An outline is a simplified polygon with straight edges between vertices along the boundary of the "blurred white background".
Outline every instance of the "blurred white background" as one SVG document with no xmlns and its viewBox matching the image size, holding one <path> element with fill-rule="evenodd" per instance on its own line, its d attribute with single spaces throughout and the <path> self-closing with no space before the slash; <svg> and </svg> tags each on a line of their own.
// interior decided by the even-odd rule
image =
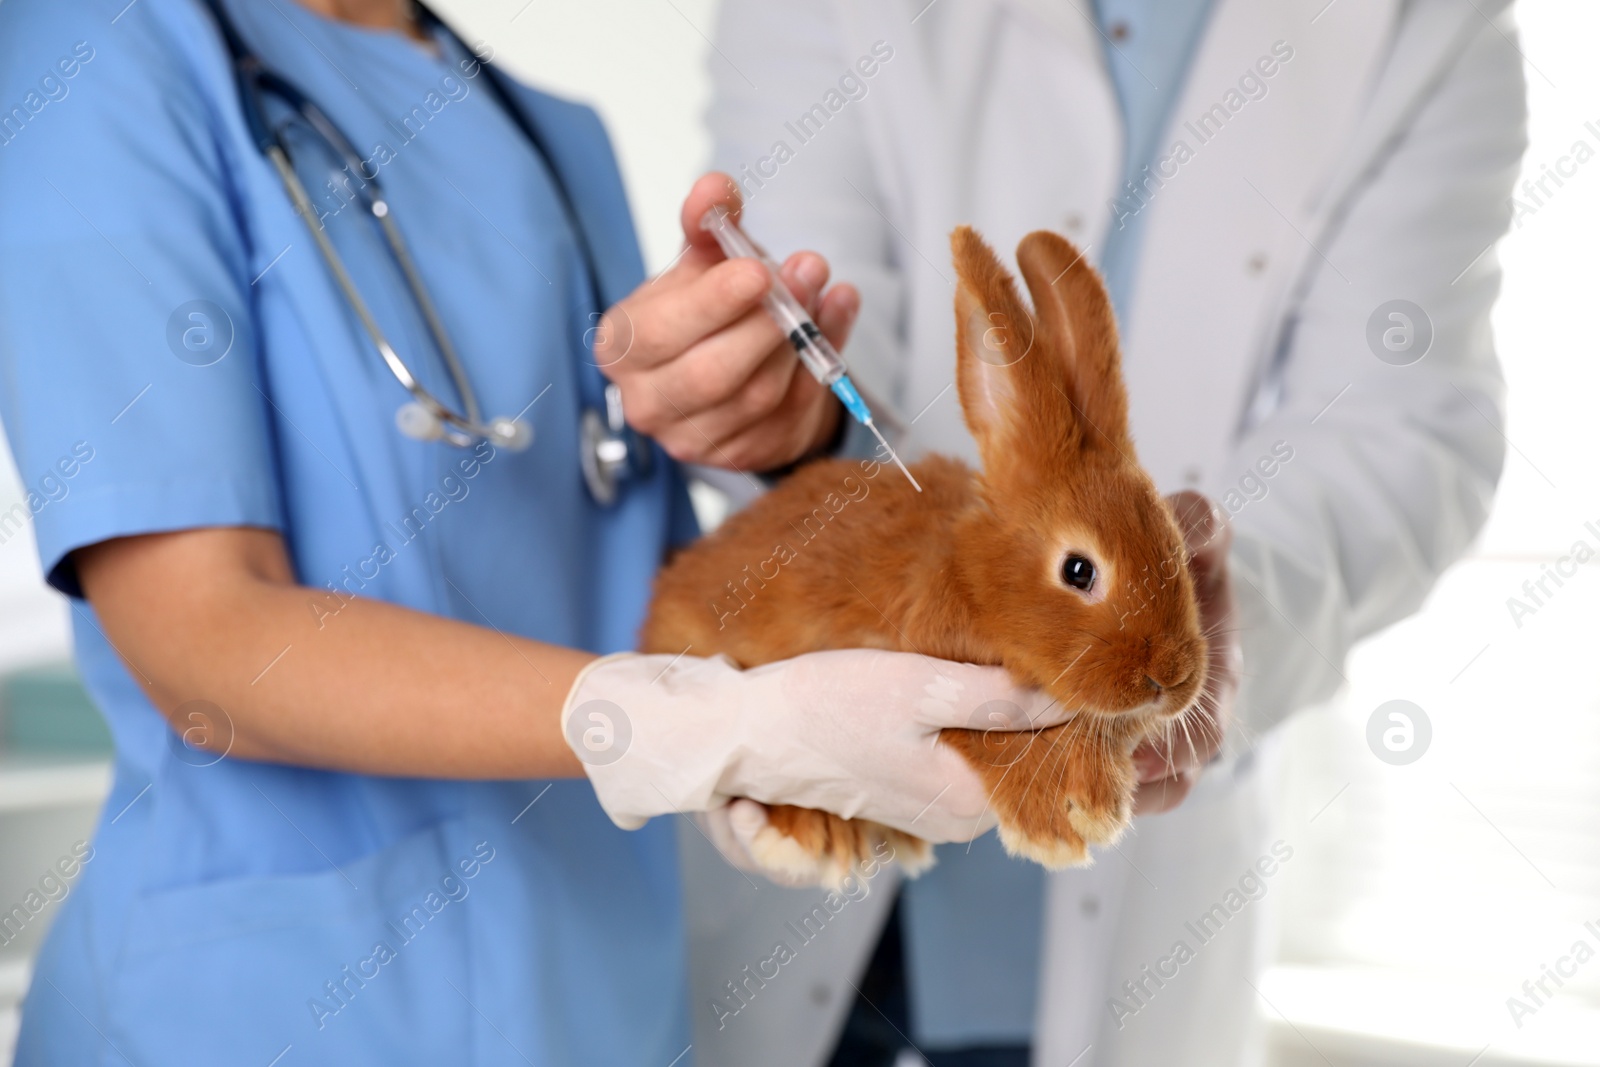
<svg viewBox="0 0 1600 1067">
<path fill-rule="evenodd" d="M 1332 707 L 1302 714 L 1292 725 L 1280 835 L 1297 850 L 1270 896 L 1283 922 L 1278 962 L 1261 983 L 1259 1002 L 1277 1064 L 1600 1065 L 1600 956 L 1578 966 L 1555 997 L 1516 1023 L 1506 1005 L 1582 940 L 1600 951 L 1600 701 L 1593 668 L 1600 655 L 1600 557 L 1594 558 L 1518 627 L 1506 602 L 1580 541 L 1600 553 L 1600 432 L 1594 410 L 1600 379 L 1593 322 L 1600 291 L 1600 160 L 1584 166 L 1500 245 L 1506 287 L 1494 321 L 1510 390 L 1507 467 L 1490 525 L 1472 555 L 1450 571 L 1419 615 L 1361 646 L 1348 664 L 1349 692 Z M 710 152 L 700 119 L 707 101 L 714 0 L 448 0 L 440 5 L 467 36 L 487 39 L 504 65 L 538 85 L 597 104 L 616 140 L 651 269 L 667 264 L 678 248 L 678 202 Z M 1581 140 L 1600 150 L 1600 9 L 1561 0 L 1519 2 L 1532 111 L 1532 140 L 1524 170 L 1536 176 Z M 104 778 L 93 766 L 39 766 L 0 756 L 0 900 L 9 901 L 90 822 Z M 66 658 L 67 608 L 42 586 L 27 532 L 0 543 L 0 670 Z M 1366 746 L 1367 717 L 1391 698 L 1414 701 L 1432 721 L 1432 745 L 1410 766 L 1385 765 Z M 0 1010 L 20 992 L 30 938 L 0 950 Z M 8 459 L 0 468 L 0 512 L 23 496 Z M 7 1062 L 7 1025 L 0 1021 L 0 1062 Z"/>
<path fill-rule="evenodd" d="M 1540 206 L 1522 218 L 1499 248 L 1506 283 L 1493 320 L 1509 389 L 1508 461 L 1489 525 L 1475 551 L 1447 574 L 1420 614 L 1359 647 L 1347 667 L 1351 688 L 1338 706 L 1294 721 L 1282 834 L 1305 847 L 1285 870 L 1281 964 L 1261 987 L 1285 1065 L 1336 1062 L 1445 1064 L 1600 1063 L 1600 956 L 1576 967 L 1554 1000 L 1514 1023 L 1507 998 L 1535 1004 L 1521 986 L 1537 981 L 1581 940 L 1600 951 L 1600 696 L 1591 678 L 1600 645 L 1600 437 L 1593 407 L 1600 385 L 1593 320 L 1600 279 L 1600 165 L 1590 161 Z M 1537 178 L 1581 141 L 1600 151 L 1600 74 L 1593 57 L 1600 16 L 1594 5 L 1528 0 L 1518 3 L 1532 122 L 1523 175 Z M 1407 699 L 1424 708 L 1434 728 L 1431 748 L 1411 766 L 1386 766 L 1366 748 L 1366 720 L 1381 703 Z M 1507 604 L 1580 541 L 1596 555 L 1518 626 Z"/>
</svg>

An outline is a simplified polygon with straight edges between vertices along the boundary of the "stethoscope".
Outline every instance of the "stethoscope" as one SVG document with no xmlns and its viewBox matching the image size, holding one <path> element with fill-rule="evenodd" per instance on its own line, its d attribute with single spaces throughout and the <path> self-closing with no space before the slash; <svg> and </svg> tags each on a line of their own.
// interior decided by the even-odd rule
<svg viewBox="0 0 1600 1067">
<path fill-rule="evenodd" d="M 409 252 L 376 175 L 368 176 L 364 162 L 338 126 L 295 86 L 269 69 L 244 43 L 220 0 L 205 0 L 231 53 L 246 122 L 259 150 L 272 165 L 344 297 L 389 370 L 412 397 L 396 411 L 396 427 L 408 438 L 469 447 L 481 439 L 516 452 L 530 447 L 534 437 L 533 427 L 520 416 L 484 418 L 473 388 Z M 264 101 L 266 94 L 274 95 L 295 112 L 360 181 L 353 184 L 360 204 L 377 223 L 390 254 L 446 366 L 462 405 L 459 412 L 439 398 L 418 379 L 387 339 L 322 225 L 278 129 L 268 123 Z M 603 382 L 604 410 L 586 405 L 580 419 L 580 466 L 591 496 L 604 507 L 614 503 L 626 481 L 650 476 L 651 444 L 625 424 L 619 387 L 602 379 L 597 367 L 592 374 Z M 591 247 L 558 169 L 552 163 L 548 167 L 570 228 L 577 238 L 595 299 L 602 293 Z M 487 62 L 481 61 L 488 85 L 539 156 L 551 162 L 539 133 L 510 97 Z M 465 52 L 467 48 L 437 16 L 419 3 L 417 8 L 427 25 L 443 28 Z"/>
</svg>

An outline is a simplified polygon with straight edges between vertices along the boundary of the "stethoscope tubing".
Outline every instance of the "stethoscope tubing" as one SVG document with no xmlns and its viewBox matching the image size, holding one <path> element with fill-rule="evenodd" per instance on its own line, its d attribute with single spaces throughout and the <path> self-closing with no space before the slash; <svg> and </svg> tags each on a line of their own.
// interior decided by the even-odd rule
<svg viewBox="0 0 1600 1067">
<path fill-rule="evenodd" d="M 442 423 L 452 444 L 466 446 L 479 437 L 498 437 L 492 427 L 483 425 L 474 390 L 389 209 L 380 184 L 357 170 L 366 183 L 357 190 L 364 207 L 382 229 L 387 247 L 444 360 L 465 410 L 460 414 L 438 399 L 418 380 L 387 339 L 316 214 L 316 210 L 281 138 L 267 126 L 261 96 L 264 81 L 274 81 L 271 91 L 279 94 L 348 165 L 357 158 L 348 140 L 327 115 L 292 86 L 255 65 L 253 71 L 240 64 L 241 91 L 250 95 L 247 108 L 261 151 L 274 168 L 336 282 L 381 358 L 408 393 Z"/>
<path fill-rule="evenodd" d="M 245 120 L 259 151 L 272 165 L 342 294 L 386 366 L 410 395 L 417 413 L 402 408 L 396 419 L 408 436 L 438 437 L 463 448 L 482 438 L 518 449 L 531 441 L 531 428 L 519 419 L 498 418 L 485 423 L 464 367 L 397 224 L 376 174 L 369 176 L 355 148 L 333 120 L 292 83 L 272 72 L 244 43 L 218 0 L 206 0 L 230 53 Z M 383 232 L 385 244 L 445 363 L 464 410 L 457 413 L 422 384 L 388 340 L 317 215 L 282 136 L 268 121 L 264 96 L 269 93 L 286 103 L 360 180 L 353 191 Z M 629 429 L 621 417 L 620 392 L 614 384 L 604 383 L 605 416 L 586 408 L 580 446 L 583 471 L 594 499 L 605 507 L 615 502 L 620 483 L 634 474 L 647 477 L 652 465 L 649 443 Z M 537 129 L 516 106 L 493 67 L 480 59 L 488 84 L 508 116 L 551 169 L 553 182 L 567 225 L 578 242 L 593 300 L 604 299 L 592 247 L 570 196 Z M 419 2 L 417 7 L 428 21 L 456 37 L 446 24 Z M 420 431 L 408 416 L 423 415 Z"/>
</svg>

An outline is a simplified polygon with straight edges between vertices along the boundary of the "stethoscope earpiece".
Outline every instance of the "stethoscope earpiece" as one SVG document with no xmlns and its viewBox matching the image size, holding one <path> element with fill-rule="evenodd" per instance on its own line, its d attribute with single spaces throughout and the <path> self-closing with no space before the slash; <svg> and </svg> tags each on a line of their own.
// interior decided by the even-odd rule
<svg viewBox="0 0 1600 1067">
<path fill-rule="evenodd" d="M 488 428 L 489 432 L 487 436 L 496 444 L 513 452 L 521 452 L 530 447 L 534 439 L 534 428 L 524 420 L 505 417 L 498 417 L 490 421 Z"/>
<path fill-rule="evenodd" d="M 396 412 L 395 419 L 397 427 L 403 435 L 414 440 L 425 442 L 437 441 L 443 438 L 445 434 L 443 421 L 420 402 L 413 401 L 403 404 Z"/>
<path fill-rule="evenodd" d="M 395 419 L 397 427 L 404 436 L 420 442 L 432 442 L 448 438 L 452 443 L 467 444 L 476 436 L 513 452 L 525 451 L 534 441 L 534 429 L 527 421 L 505 417 L 494 418 L 486 425 L 468 424 L 459 429 L 447 425 L 446 420 L 422 402 L 413 400 L 402 405 L 396 411 Z"/>
</svg>

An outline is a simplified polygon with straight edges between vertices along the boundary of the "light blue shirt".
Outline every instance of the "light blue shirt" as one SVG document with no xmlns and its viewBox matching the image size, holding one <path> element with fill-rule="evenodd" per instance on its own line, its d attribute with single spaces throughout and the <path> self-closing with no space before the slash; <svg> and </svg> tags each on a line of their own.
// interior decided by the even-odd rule
<svg viewBox="0 0 1600 1067">
<path fill-rule="evenodd" d="M 594 312 L 643 278 L 618 172 L 593 112 L 512 85 L 516 105 L 543 134 L 552 158 L 541 160 L 489 90 L 484 71 L 451 46 L 433 56 L 403 37 L 332 23 L 291 2 L 228 1 L 249 46 L 326 110 L 376 166 L 417 264 L 489 414 L 527 412 L 538 438 L 525 453 L 415 442 L 398 434 L 393 416 L 407 396 L 368 343 L 244 123 L 228 54 L 199 0 L 9 0 L 0 9 L 0 409 L 24 481 L 59 480 L 33 518 L 43 567 L 58 589 L 78 592 L 71 551 L 116 536 L 211 526 L 258 526 L 281 532 L 319 627 L 337 630 L 341 599 L 360 594 L 535 639 L 602 652 L 632 647 L 664 548 L 694 532 L 680 476 L 666 457 L 609 512 L 591 503 L 579 473 L 577 418 L 601 389 L 584 340 Z M 77 663 L 117 742 L 114 784 L 86 866 L 55 919 L 26 1002 L 17 1064 L 262 1064 L 670 1064 L 689 1043 L 674 828 L 667 819 L 631 834 L 613 827 L 585 782 L 462 782 L 372 777 L 221 759 L 183 747 L 115 653 L 86 602 L 73 603 Z M 375 313 L 408 362 L 448 397 L 449 381 L 369 219 L 329 188 L 334 162 L 294 135 L 301 174 Z M 594 249 L 601 293 L 593 293 L 552 175 L 562 176 Z M 470 704 L 437 707 L 440 733 L 481 728 Z M 260 648 L 261 686 L 299 649 Z M 530 666 L 526 686 L 549 685 Z"/>
<path fill-rule="evenodd" d="M 1034 864 L 1008 858 L 993 833 L 971 845 L 940 846 L 938 863 L 927 875 L 906 885 L 903 902 L 913 1035 L 920 1048 L 944 1049 L 986 1044 L 1026 1044 L 1032 1040 L 1042 933 L 1044 871 Z M 1211 0 L 1095 0 L 1105 40 L 1106 61 L 1122 108 L 1125 132 L 1125 181 L 1137 181 L 1142 168 L 1162 155 L 1160 140 L 1184 84 L 1188 67 L 1209 15 Z M 1120 319 L 1128 315 L 1146 216 L 1140 211 L 1119 228 L 1113 223 L 1099 263 Z"/>
<path fill-rule="evenodd" d="M 1127 205 L 1138 206 L 1138 200 L 1128 199 L 1127 183 L 1139 186 L 1144 167 L 1160 160 L 1169 146 L 1160 142 L 1185 83 L 1190 63 L 1208 23 L 1212 0 L 1094 0 L 1102 32 L 1107 65 L 1122 108 L 1125 134 L 1124 180 L 1116 195 Z M 1114 220 L 1098 261 L 1120 320 L 1126 320 L 1131 309 L 1133 283 L 1148 215 L 1137 209 Z"/>
</svg>

